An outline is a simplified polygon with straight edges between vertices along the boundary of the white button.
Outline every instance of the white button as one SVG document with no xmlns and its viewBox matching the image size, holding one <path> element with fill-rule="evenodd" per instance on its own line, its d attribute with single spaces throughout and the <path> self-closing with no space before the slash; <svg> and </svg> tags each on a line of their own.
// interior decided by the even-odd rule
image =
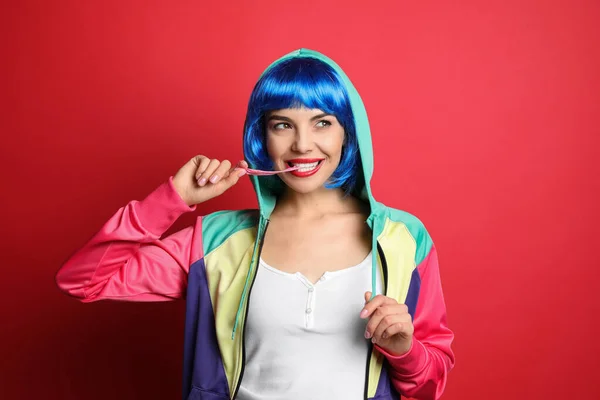
<svg viewBox="0 0 600 400">
<path fill-rule="evenodd" d="M 308 290 L 309 292 L 313 292 L 314 290 L 313 286 L 312 288 L 311 286 Z"/>
<path fill-rule="evenodd" d="M 323 276 L 319 279 L 322 281 L 326 280 L 326 278 L 327 277 Z"/>
<path fill-rule="evenodd" d="M 313 311 L 311 310 L 313 309 L 309 308 L 307 310 L 306 308 L 306 313 L 309 314 Z"/>
</svg>

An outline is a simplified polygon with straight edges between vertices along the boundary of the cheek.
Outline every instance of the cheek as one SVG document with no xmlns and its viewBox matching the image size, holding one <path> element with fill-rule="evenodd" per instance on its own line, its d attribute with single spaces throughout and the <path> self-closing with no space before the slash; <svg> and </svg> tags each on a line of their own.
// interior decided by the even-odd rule
<svg viewBox="0 0 600 400">
<path fill-rule="evenodd" d="M 280 137 L 276 137 L 271 135 L 267 135 L 266 145 L 268 154 L 272 159 L 277 158 L 285 152 L 286 146 L 285 141 Z"/>
<path fill-rule="evenodd" d="M 340 132 L 336 132 L 335 134 L 328 136 L 326 140 L 323 143 L 323 148 L 328 152 L 331 157 L 335 158 L 339 158 L 341 154 L 344 138 L 344 134 L 343 130 Z"/>
</svg>

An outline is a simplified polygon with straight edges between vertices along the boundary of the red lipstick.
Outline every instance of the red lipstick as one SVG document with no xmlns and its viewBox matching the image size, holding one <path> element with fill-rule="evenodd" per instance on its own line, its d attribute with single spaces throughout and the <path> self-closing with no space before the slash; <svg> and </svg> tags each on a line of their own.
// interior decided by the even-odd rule
<svg viewBox="0 0 600 400">
<path fill-rule="evenodd" d="M 288 165 L 292 166 L 300 164 L 305 164 L 318 163 L 314 169 L 307 171 L 301 171 L 297 170 L 289 172 L 291 174 L 297 177 L 304 178 L 314 175 L 320 168 L 323 163 L 324 159 L 307 159 L 301 158 L 295 159 L 287 160 Z"/>
</svg>

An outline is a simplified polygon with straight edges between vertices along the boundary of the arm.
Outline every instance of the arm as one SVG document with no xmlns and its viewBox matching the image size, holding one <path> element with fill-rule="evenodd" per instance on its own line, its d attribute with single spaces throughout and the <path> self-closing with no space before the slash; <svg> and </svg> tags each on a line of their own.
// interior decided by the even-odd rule
<svg viewBox="0 0 600 400">
<path fill-rule="evenodd" d="M 420 291 L 415 315 L 413 320 L 414 332 L 412 344 L 408 352 L 400 356 L 390 354 L 378 346 L 378 350 L 385 356 L 390 365 L 390 377 L 395 388 L 404 396 L 420 399 L 438 399 L 442 394 L 445 386 L 448 373 L 454 365 L 454 355 L 451 349 L 451 343 L 454 337 L 453 332 L 448 328 L 446 318 L 446 308 L 443 296 L 436 249 L 433 245 L 430 252 L 417 268 L 421 279 Z"/>
<path fill-rule="evenodd" d="M 141 201 L 132 201 L 117 211 L 91 239 L 68 259 L 56 274 L 56 283 L 62 291 L 84 302 L 90 302 L 105 299 L 128 301 L 163 301 L 176 299 L 184 296 L 187 283 L 187 275 L 191 264 L 202 257 L 201 226 L 201 218 L 198 218 L 197 223 L 160 240 L 165 231 L 184 213 L 194 211 L 196 206 L 189 207 L 178 194 L 173 184 L 172 176 Z"/>
</svg>

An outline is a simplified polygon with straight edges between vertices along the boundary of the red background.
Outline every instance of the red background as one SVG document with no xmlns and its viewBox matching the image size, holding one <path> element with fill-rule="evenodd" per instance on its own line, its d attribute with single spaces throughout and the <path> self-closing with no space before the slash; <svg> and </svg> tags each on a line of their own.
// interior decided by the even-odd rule
<svg viewBox="0 0 600 400">
<path fill-rule="evenodd" d="M 196 153 L 236 160 L 241 157 L 241 130 L 250 91 L 262 70 L 274 59 L 301 46 L 329 54 L 346 70 L 364 99 L 372 126 L 375 154 L 374 192 L 378 200 L 421 217 L 438 246 L 450 326 L 455 330 L 456 367 L 451 373 L 444 399 L 591 399 L 600 396 L 598 373 L 600 301 L 598 297 L 599 144 L 600 76 L 599 28 L 600 4 L 596 1 L 379 1 L 375 2 L 195 1 L 25 1 L 2 4 L 2 147 L 1 243 L 2 247 L 0 393 L 1 399 L 174 399 L 180 396 L 184 302 L 153 304 L 98 303 L 83 305 L 59 293 L 53 276 L 66 258 L 96 232 L 115 211 L 131 199 L 141 199 Z M 199 212 L 255 206 L 254 194 L 247 178 L 234 190 L 199 208 Z M 179 220 L 173 231 L 193 221 L 192 213 Z"/>
</svg>

